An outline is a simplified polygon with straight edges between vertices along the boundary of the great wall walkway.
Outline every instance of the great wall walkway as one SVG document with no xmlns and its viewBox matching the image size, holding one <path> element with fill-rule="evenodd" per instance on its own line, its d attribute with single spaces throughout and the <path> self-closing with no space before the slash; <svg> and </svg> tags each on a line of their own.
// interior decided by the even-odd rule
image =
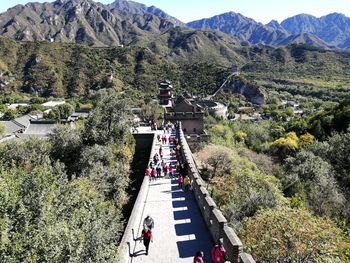
<svg viewBox="0 0 350 263">
<path fill-rule="evenodd" d="M 145 175 L 140 189 L 118 250 L 118 262 L 123 263 L 154 262 L 154 263 L 193 262 L 193 258 L 196 252 L 200 250 L 204 252 L 204 263 L 212 262 L 210 251 L 214 241 L 222 237 L 228 258 L 233 263 L 256 263 L 250 254 L 244 253 L 242 242 L 231 227 L 205 188 L 205 184 L 199 174 L 185 136 L 180 127 L 179 132 L 179 139 L 183 161 L 188 164 L 188 172 L 193 184 L 193 192 L 185 192 L 178 188 L 177 180 L 164 177 L 151 182 Z M 154 219 L 155 225 L 153 230 L 154 242 L 150 244 L 149 252 L 146 256 L 144 244 L 135 239 L 141 236 L 144 219 L 148 214 Z M 148 127 L 138 127 L 137 134 L 153 139 L 152 148 L 149 156 L 144 156 L 151 161 L 154 154 L 159 151 L 160 144 L 156 138 L 158 134 L 162 135 L 164 131 L 153 131 Z M 167 143 L 163 148 L 163 158 L 166 163 L 176 163 L 176 157 L 170 157 L 170 148 Z"/>
<path fill-rule="evenodd" d="M 165 262 L 193 262 L 193 258 L 196 251 L 200 250 L 204 251 L 204 256 L 205 262 L 212 262 L 210 254 L 212 243 L 210 234 L 203 220 L 195 199 L 191 191 L 185 193 L 181 188 L 180 190 L 176 179 L 171 179 L 167 177 L 158 179 L 149 183 L 149 187 L 146 195 L 146 199 L 143 206 L 141 219 L 138 224 L 138 228 L 134 230 L 134 238 L 141 236 L 143 219 L 149 214 L 155 220 L 155 227 L 153 231 L 153 243 L 150 244 L 149 254 L 145 256 L 145 249 L 143 243 L 136 241 L 131 242 L 130 247 L 130 251 L 132 255 L 129 262 L 137 263 L 138 262 Z M 164 154 L 163 159 L 167 163 L 176 164 L 176 158 L 170 156 L 170 148 L 168 144 L 162 146 Z M 160 143 L 156 142 L 154 152 L 158 152 Z M 156 134 L 164 134 L 157 130 Z"/>
</svg>

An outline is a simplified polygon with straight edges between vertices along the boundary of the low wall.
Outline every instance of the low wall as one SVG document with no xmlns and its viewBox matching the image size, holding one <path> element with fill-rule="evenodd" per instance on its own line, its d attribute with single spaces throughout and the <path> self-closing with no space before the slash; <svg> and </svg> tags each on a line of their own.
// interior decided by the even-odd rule
<svg viewBox="0 0 350 263">
<path fill-rule="evenodd" d="M 249 254 L 243 253 L 243 246 L 241 241 L 232 228 L 228 226 L 227 221 L 220 210 L 217 207 L 214 201 L 210 196 L 200 175 L 193 159 L 191 151 L 181 128 L 179 129 L 180 135 L 180 139 L 181 149 L 184 161 L 188 163 L 188 173 L 193 183 L 193 192 L 196 199 L 204 220 L 212 236 L 213 240 L 223 239 L 224 243 L 230 262 L 235 263 L 241 262 L 246 263 L 255 263 L 254 259 Z"/>
<path fill-rule="evenodd" d="M 133 234 L 132 229 L 134 229 L 136 235 L 139 231 L 140 223 L 142 219 L 143 210 L 144 208 L 144 204 L 146 200 L 149 188 L 149 178 L 145 177 L 144 178 L 132 211 L 130 216 L 118 249 L 118 262 L 123 263 L 127 263 L 131 261 L 131 257 L 130 256 L 133 252 L 135 247 L 135 243 Z M 153 139 L 152 147 L 150 153 L 149 161 L 148 163 L 152 161 L 152 158 L 155 153 L 156 136 L 154 134 Z"/>
</svg>

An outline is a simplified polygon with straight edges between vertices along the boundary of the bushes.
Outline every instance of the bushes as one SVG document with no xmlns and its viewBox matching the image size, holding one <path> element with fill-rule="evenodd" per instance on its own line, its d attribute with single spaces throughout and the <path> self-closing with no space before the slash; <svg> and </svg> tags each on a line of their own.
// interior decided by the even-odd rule
<svg viewBox="0 0 350 263">
<path fill-rule="evenodd" d="M 286 201 L 283 197 L 279 187 L 279 182 L 275 177 L 261 173 L 255 164 L 245 158 L 240 157 L 236 151 L 223 146 L 209 145 L 196 154 L 196 159 L 202 168 L 201 174 L 204 179 L 208 180 L 209 191 L 224 214 L 229 220 L 230 224 L 237 228 L 239 228 L 243 219 L 248 216 L 253 216 L 260 208 L 270 208 L 278 206 Z"/>
<path fill-rule="evenodd" d="M 265 175 L 258 171 L 248 170 L 243 168 L 242 170 L 238 169 L 234 169 L 231 174 L 214 180 L 214 185 L 213 197 L 226 217 L 229 219 L 229 223 L 237 229 L 241 227 L 244 218 L 254 216 L 260 209 L 275 208 L 287 202 L 283 197 L 282 193 L 278 187 L 280 183 L 273 176 Z"/>
<path fill-rule="evenodd" d="M 0 262 L 20 261 L 25 262 L 85 262 L 89 261 L 102 262 L 110 262 L 116 259 L 116 253 L 117 243 L 122 231 L 121 214 L 112 203 L 106 203 L 88 179 L 79 179 L 67 182 L 63 167 L 58 164 L 53 166 L 37 166 L 31 170 L 20 168 L 0 169 L 1 194 L 0 203 L 1 210 L 0 215 L 0 227 L 2 235 L 2 245 L 0 249 Z"/>
<path fill-rule="evenodd" d="M 1 235 L 0 262 L 115 262 L 117 247 L 123 230 L 122 209 L 127 199 L 126 189 L 129 183 L 129 165 L 133 155 L 134 141 L 128 130 L 124 104 L 113 95 L 103 99 L 87 122 L 86 127 L 73 129 L 67 126 L 59 126 L 50 136 L 49 140 L 32 139 L 9 142 L 0 145 L 0 227 Z"/>
<path fill-rule="evenodd" d="M 308 209 L 319 215 L 323 215 L 335 218 L 339 216 L 344 217 L 344 212 L 346 215 L 346 200 L 339 189 L 334 177 L 331 165 L 326 162 L 319 157 L 308 151 L 302 150 L 293 157 L 287 158 L 285 166 L 286 176 L 283 183 L 285 192 L 290 196 L 298 195 L 304 197 L 304 201 Z"/>
<path fill-rule="evenodd" d="M 328 219 L 313 216 L 305 210 L 295 209 L 285 207 L 277 210 L 266 210 L 253 217 L 246 220 L 244 224 L 244 229 L 240 234 L 246 249 L 251 252 L 254 258 L 258 261 L 263 263 L 276 262 L 287 262 L 291 263 L 302 262 L 348 262 L 350 255 L 349 249 L 350 245 L 349 240 L 344 238 L 340 230 Z"/>
</svg>

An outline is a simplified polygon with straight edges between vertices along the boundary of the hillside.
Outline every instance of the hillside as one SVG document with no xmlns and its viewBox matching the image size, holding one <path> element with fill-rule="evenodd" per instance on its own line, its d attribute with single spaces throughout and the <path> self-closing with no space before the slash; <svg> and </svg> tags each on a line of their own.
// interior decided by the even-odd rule
<svg viewBox="0 0 350 263">
<path fill-rule="evenodd" d="M 348 69 L 350 65 L 350 54 L 346 52 L 338 52 L 320 49 L 307 45 L 293 44 L 286 47 L 274 48 L 261 47 L 243 48 L 236 51 L 240 54 L 244 56 L 247 62 L 241 69 L 241 73 L 249 79 L 256 81 L 260 84 L 271 90 L 286 91 L 292 94 L 297 94 L 321 98 L 327 100 L 340 100 L 349 94 L 350 75 Z"/>
<path fill-rule="evenodd" d="M 181 49 L 181 45 L 188 45 L 188 49 L 192 48 L 190 41 L 186 42 L 186 35 L 184 42 L 174 43 L 168 43 L 175 49 L 165 48 L 164 52 L 171 52 L 163 57 L 153 53 L 149 48 L 140 47 L 90 48 L 84 45 L 41 42 L 17 42 L 0 36 L 0 80 L 6 80 L 6 85 L 2 85 L 0 90 L 3 94 L 12 91 L 21 91 L 42 96 L 70 97 L 83 96 L 102 88 L 113 88 L 117 90 L 131 92 L 133 96 L 141 98 L 146 94 L 156 97 L 158 90 L 158 84 L 161 79 L 171 79 L 176 88 L 199 90 L 208 87 L 215 88 L 227 74 L 227 68 L 213 64 L 214 59 L 211 63 L 199 60 L 200 55 L 195 52 L 191 53 L 185 49 Z M 232 51 L 232 58 L 239 55 Z M 195 39 L 199 41 L 195 34 L 191 36 Z M 163 41 L 168 41 L 165 35 Z M 190 58 L 185 58 L 188 53 Z"/>
<path fill-rule="evenodd" d="M 17 42 L 0 36 L 0 89 L 3 94 L 12 91 L 22 91 L 43 96 L 73 97 L 86 95 L 95 90 L 102 88 L 113 88 L 119 91 L 127 91 L 140 98 L 147 94 L 155 97 L 158 91 L 158 82 L 163 79 L 170 79 L 178 92 L 185 90 L 199 94 L 211 94 L 222 82 L 224 78 L 228 76 L 228 68 L 232 63 L 239 67 L 240 74 L 250 80 L 255 81 L 269 90 L 288 91 L 289 93 L 338 100 L 349 92 L 350 76 L 348 69 L 350 65 L 350 53 L 327 51 L 308 46 L 295 44 L 283 48 L 261 47 L 244 47 L 240 46 L 230 38 L 223 34 L 206 31 L 179 30 L 175 28 L 167 31 L 158 38 L 156 34 L 150 39 L 146 39 L 143 43 L 141 38 L 137 40 L 139 47 L 90 48 L 84 45 L 41 42 Z"/>
</svg>

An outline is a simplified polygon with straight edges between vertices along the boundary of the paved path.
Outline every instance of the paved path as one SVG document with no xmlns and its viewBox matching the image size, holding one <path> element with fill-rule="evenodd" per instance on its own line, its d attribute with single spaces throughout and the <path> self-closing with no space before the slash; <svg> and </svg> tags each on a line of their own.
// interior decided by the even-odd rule
<svg viewBox="0 0 350 263">
<path fill-rule="evenodd" d="M 153 231 L 153 241 L 150 245 L 148 257 L 145 254 L 145 249 L 142 242 L 136 241 L 136 244 L 131 262 L 135 263 L 142 262 L 166 263 L 181 262 L 193 262 L 193 258 L 196 251 L 200 250 L 204 251 L 204 260 L 206 263 L 211 262 L 210 250 L 212 242 L 206 226 L 203 220 L 195 199 L 191 192 L 185 192 L 178 188 L 177 180 L 168 178 L 162 178 L 151 182 L 144 207 L 142 219 L 149 215 L 155 220 L 155 227 Z M 170 154 L 170 147 L 167 145 L 163 147 L 165 163 L 171 162 L 176 164 L 176 159 L 171 159 Z M 135 238 L 141 235 L 143 221 L 139 223 L 139 229 L 135 229 Z M 157 153 L 160 144 L 157 144 Z"/>
</svg>

